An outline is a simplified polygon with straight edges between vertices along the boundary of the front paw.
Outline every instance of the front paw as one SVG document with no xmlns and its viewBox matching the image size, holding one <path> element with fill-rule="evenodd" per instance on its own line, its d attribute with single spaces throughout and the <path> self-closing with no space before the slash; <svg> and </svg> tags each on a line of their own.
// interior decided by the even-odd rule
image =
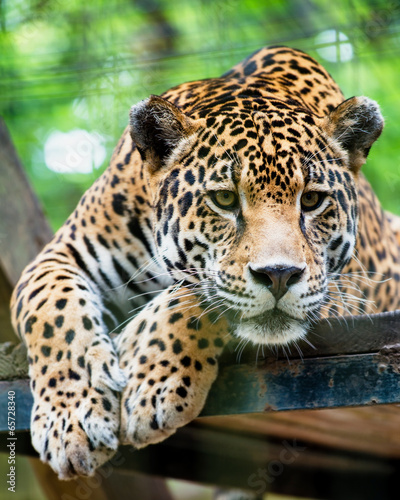
<svg viewBox="0 0 400 500">
<path fill-rule="evenodd" d="M 196 298 L 187 299 L 193 295 L 185 288 L 172 287 L 163 292 L 143 309 L 127 326 L 115 340 L 115 345 L 119 355 L 120 366 L 128 381 L 122 395 L 121 406 L 121 427 L 120 436 L 121 442 L 139 448 L 161 441 L 198 416 L 204 406 L 209 390 L 217 375 L 217 358 L 221 354 L 224 344 L 223 338 L 227 335 L 227 325 L 224 319 L 216 320 L 207 316 L 196 302 Z"/>
<path fill-rule="evenodd" d="M 216 372 L 208 378 L 208 383 L 196 384 L 196 377 L 192 377 L 190 371 L 178 366 L 172 366 L 165 369 L 159 366 L 149 370 L 154 365 L 150 365 L 145 378 L 139 378 L 146 372 L 140 371 L 131 380 L 123 394 L 121 404 L 121 424 L 120 439 L 123 444 L 130 444 L 137 448 L 141 448 L 149 444 L 154 444 L 162 441 L 174 433 L 180 427 L 184 426 L 198 416 L 204 405 L 210 386 L 216 375 Z"/>
<path fill-rule="evenodd" d="M 42 376 L 34 379 L 34 404 L 31 421 L 32 444 L 39 453 L 41 460 L 49 464 L 61 479 L 70 479 L 76 476 L 92 476 L 96 469 L 112 457 L 117 450 L 120 419 L 120 396 L 116 389 L 121 389 L 125 382 L 124 376 L 119 368 L 115 357 L 112 357 L 106 348 L 101 353 L 98 344 L 92 349 L 90 347 L 85 357 L 86 361 L 86 368 L 74 366 L 65 371 L 61 370 L 48 372 L 46 377 Z"/>
<path fill-rule="evenodd" d="M 92 389 L 74 389 L 57 397 L 53 397 L 50 402 L 35 398 L 35 406 L 32 415 L 31 433 L 33 446 L 39 453 L 42 461 L 48 463 L 61 479 L 70 479 L 76 476 L 89 476 L 94 474 L 95 470 L 115 454 L 118 445 L 119 413 L 118 408 L 119 402 L 117 396 L 103 389 L 101 394 Z"/>
</svg>

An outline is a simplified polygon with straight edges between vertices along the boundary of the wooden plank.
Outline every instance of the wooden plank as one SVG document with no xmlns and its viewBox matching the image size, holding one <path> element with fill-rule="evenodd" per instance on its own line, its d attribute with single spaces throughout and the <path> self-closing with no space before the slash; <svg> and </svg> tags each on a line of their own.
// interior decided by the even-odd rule
<svg viewBox="0 0 400 500">
<path fill-rule="evenodd" d="M 222 415 L 303 409 L 328 408 L 343 406 L 355 406 L 394 403 L 400 403 L 400 378 L 397 362 L 378 354 L 357 355 L 311 358 L 289 362 L 282 360 L 270 360 L 263 366 L 240 365 L 224 366 L 208 397 L 202 416 Z M 28 416 L 32 400 L 27 381 L 0 382 L 0 408 L 5 409 L 8 390 L 15 391 L 18 397 L 18 429 L 27 429 L 29 425 Z M 0 430 L 6 430 L 5 410 L 0 413 Z"/>
<path fill-rule="evenodd" d="M 10 316 L 10 311 L 9 307 L 10 299 L 13 287 L 11 285 L 0 264 L 0 340 L 4 342 L 5 341 L 15 341 L 16 337 L 11 325 Z M 1 211 L 0 213 L 0 220 L 1 218 Z"/>
<path fill-rule="evenodd" d="M 235 356 L 228 352 L 225 356 L 218 378 L 211 391 L 202 415 L 206 416 L 261 412 L 272 410 L 282 411 L 300 409 L 379 404 L 400 402 L 400 352 L 399 313 L 388 313 L 373 316 L 369 318 L 357 317 L 352 320 L 352 327 L 333 321 L 328 329 L 323 323 L 314 330 L 315 348 L 304 353 L 305 359 L 298 359 L 294 356 L 289 359 L 267 359 L 255 364 L 235 364 Z M 356 339 L 351 345 L 353 353 L 372 349 L 376 351 L 365 354 L 335 355 L 325 355 L 332 350 L 332 344 L 339 350 L 340 340 L 344 338 Z M 4 404 L 5 387 L 12 388 L 14 383 L 29 403 L 29 390 L 25 382 L 18 381 L 0 384 L 1 391 L 0 403 Z M 360 338 L 366 338 L 366 346 L 361 342 Z M 21 399 L 21 407 L 26 403 Z"/>
<path fill-rule="evenodd" d="M 360 316 L 345 317 L 340 319 L 319 320 L 310 330 L 305 340 L 298 341 L 298 348 L 291 346 L 285 346 L 284 349 L 273 347 L 258 348 L 258 346 L 248 346 L 240 356 L 240 361 L 254 363 L 256 359 L 260 360 L 266 357 L 271 357 L 281 359 L 292 359 L 323 356 L 328 355 L 376 353 L 388 346 L 400 344 L 400 310 L 396 311 Z M 236 343 L 232 343 L 223 355 L 222 362 L 226 364 L 231 364 L 235 358 Z"/>
<path fill-rule="evenodd" d="M 299 408 L 334 407 L 340 404 L 370 404 L 400 401 L 398 372 L 389 359 L 380 355 L 367 354 L 299 360 L 291 360 L 291 365 L 285 360 L 270 361 L 264 366 L 235 365 L 222 367 L 221 373 L 212 390 L 202 415 L 226 415 L 230 412 L 237 415 L 223 418 L 202 418 L 198 420 L 206 426 L 263 436 L 300 439 L 304 441 L 339 449 L 358 451 L 393 458 L 400 458 L 400 408 L 383 406 L 316 411 L 281 411 Z M 0 430 L 7 431 L 6 410 L 7 395 L 9 390 L 15 391 L 17 412 L 16 428 L 21 431 L 29 428 L 32 398 L 27 380 L 18 380 L 10 382 L 0 382 Z M 256 416 L 237 416 L 243 413 L 262 412 Z"/>
<path fill-rule="evenodd" d="M 314 333 L 316 350 L 304 352 L 305 359 L 267 359 L 258 364 L 235 364 L 235 356 L 228 352 L 225 356 L 219 377 L 213 387 L 202 415 L 219 415 L 262 412 L 270 410 L 293 410 L 298 409 L 364 405 L 400 402 L 400 354 L 398 346 L 400 339 L 398 323 L 399 313 L 388 313 L 367 318 L 359 317 L 353 319 L 351 330 L 349 325 L 342 326 L 341 331 L 335 323 L 336 331 L 331 328 Z M 29 414 L 30 394 L 27 382 L 23 381 L 0 383 L 0 407 L 5 408 L 7 390 L 15 388 L 20 398 L 21 429 L 29 428 L 25 416 Z M 375 349 L 375 353 L 334 356 L 324 356 L 325 352 L 330 352 L 332 342 L 338 350 L 340 340 L 344 337 L 356 339 L 352 348 L 353 352 Z M 365 328 L 366 348 L 359 339 L 363 337 L 362 328 Z M 1 419 L 6 412 L 2 411 L 0 415 L 0 429 L 6 429 Z"/>
<path fill-rule="evenodd" d="M 353 451 L 390 459 L 400 459 L 400 405 L 380 405 L 372 407 L 344 408 L 313 410 L 299 410 L 284 412 L 275 412 L 218 417 L 209 417 L 197 419 L 202 425 L 225 432 L 234 432 L 247 433 L 260 438 L 293 439 L 331 449 Z"/>
<path fill-rule="evenodd" d="M 238 432 L 255 436 L 261 439 L 268 437 L 293 439 L 316 444 L 322 446 L 351 451 L 356 451 L 384 457 L 400 459 L 400 405 L 379 405 L 374 407 L 329 409 L 320 410 L 275 412 L 217 417 L 205 417 L 197 419 L 193 425 L 199 423 L 203 426 L 219 429 L 224 432 Z M 10 382 L 0 382 L 0 431 L 7 431 L 6 413 L 4 404 L 8 390 L 14 390 L 17 396 L 17 419 L 16 426 L 17 430 L 29 430 L 32 399 L 29 387 L 29 382 L 25 380 Z"/>
<path fill-rule="evenodd" d="M 44 216 L 37 199 L 30 186 L 14 147 L 9 133 L 3 121 L 0 117 L 0 214 L 0 234 L 7 237 L 0 238 L 0 265 L 12 286 L 16 283 L 23 269 L 38 253 L 52 237 L 52 232 Z"/>
<path fill-rule="evenodd" d="M 218 378 L 211 390 L 202 414 L 204 416 L 261 412 L 345 406 L 369 405 L 387 403 L 400 403 L 400 377 L 397 359 L 391 359 L 378 354 L 363 354 L 359 355 L 334 356 L 315 358 L 306 358 L 302 360 L 291 360 L 290 364 L 285 360 L 267 360 L 264 365 L 242 365 L 226 366 L 222 368 Z"/>
<path fill-rule="evenodd" d="M 7 129 L 0 116 L 0 337 L 1 341 L 15 340 L 15 335 L 11 325 L 9 311 L 9 303 L 12 290 L 25 266 L 29 263 L 52 237 L 52 232 L 44 216 L 37 199 L 29 185 Z"/>
<path fill-rule="evenodd" d="M 303 341 L 300 345 L 305 356 L 316 356 L 315 350 L 318 350 L 318 355 L 343 354 L 358 354 L 376 352 L 380 351 L 383 347 L 400 344 L 400 310 L 376 314 L 347 317 L 336 319 L 323 320 L 316 323 L 307 336 L 307 341 L 316 347 L 313 349 L 308 343 Z"/>
</svg>

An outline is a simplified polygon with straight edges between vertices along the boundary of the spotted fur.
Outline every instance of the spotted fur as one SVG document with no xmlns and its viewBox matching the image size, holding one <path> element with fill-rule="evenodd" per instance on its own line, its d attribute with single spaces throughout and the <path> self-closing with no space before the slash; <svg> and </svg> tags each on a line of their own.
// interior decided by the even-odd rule
<svg viewBox="0 0 400 500">
<path fill-rule="evenodd" d="M 32 264 L 25 269 L 13 296 L 12 313 L 15 329 L 28 347 L 34 406 L 32 416 L 32 437 L 35 448 L 62 478 L 91 474 L 114 453 L 119 441 L 139 447 L 162 440 L 199 414 L 217 371 L 217 359 L 231 331 L 239 338 L 266 344 L 284 344 L 304 336 L 313 320 L 325 316 L 378 312 L 400 307 L 400 254 L 399 219 L 384 212 L 360 170 L 384 123 L 377 104 L 364 96 L 345 100 L 335 82 L 319 64 L 301 51 L 280 47 L 262 49 L 219 78 L 183 84 L 166 92 L 162 97 L 153 96 L 131 108 L 130 125 L 117 146 L 108 169 L 85 194 L 73 214 Z M 113 343 L 110 335 L 121 322 L 124 328 Z"/>
</svg>

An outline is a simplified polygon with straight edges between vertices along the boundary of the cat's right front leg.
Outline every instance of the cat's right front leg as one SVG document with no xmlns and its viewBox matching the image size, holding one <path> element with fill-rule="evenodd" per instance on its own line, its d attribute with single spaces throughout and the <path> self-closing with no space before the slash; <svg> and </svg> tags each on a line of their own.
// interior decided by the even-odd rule
<svg viewBox="0 0 400 500">
<path fill-rule="evenodd" d="M 90 475 L 113 455 L 117 449 L 120 420 L 119 393 L 127 382 L 118 365 L 118 361 L 111 341 L 101 318 L 102 305 L 91 285 L 75 276 L 71 279 L 57 279 L 69 273 L 57 270 L 47 273 L 37 272 L 21 290 L 13 306 L 14 321 L 28 348 L 29 372 L 34 400 L 31 421 L 32 443 L 43 461 L 49 464 L 62 480 L 81 475 Z"/>
</svg>

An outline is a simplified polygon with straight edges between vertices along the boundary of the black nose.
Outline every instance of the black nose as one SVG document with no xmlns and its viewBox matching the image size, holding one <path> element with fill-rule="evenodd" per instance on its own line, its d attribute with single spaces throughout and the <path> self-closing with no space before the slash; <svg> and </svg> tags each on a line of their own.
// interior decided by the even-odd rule
<svg viewBox="0 0 400 500">
<path fill-rule="evenodd" d="M 255 281 L 267 287 L 274 296 L 277 301 L 288 291 L 289 287 L 299 282 L 299 281 L 304 273 L 305 268 L 289 267 L 278 266 L 274 267 L 253 267 L 250 263 L 249 269 Z"/>
</svg>

